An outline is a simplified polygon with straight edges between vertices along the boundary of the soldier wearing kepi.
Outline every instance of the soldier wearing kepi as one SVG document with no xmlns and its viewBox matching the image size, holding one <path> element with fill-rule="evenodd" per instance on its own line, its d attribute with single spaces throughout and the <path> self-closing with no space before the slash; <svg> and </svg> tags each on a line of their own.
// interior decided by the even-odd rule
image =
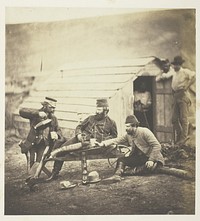
<svg viewBox="0 0 200 221">
<path fill-rule="evenodd" d="M 65 142 L 62 146 L 66 146 L 80 142 L 88 141 L 92 138 L 94 138 L 99 142 L 109 139 L 117 137 L 117 127 L 115 121 L 113 120 L 108 116 L 109 108 L 108 104 L 107 99 L 97 99 L 96 106 L 96 114 L 88 117 L 76 127 L 75 132 L 75 137 L 72 138 Z M 57 178 L 60 171 L 64 162 L 62 161 L 55 161 L 51 177 L 46 181 L 49 181 Z M 65 154 L 61 153 L 56 156 L 61 156 Z"/>
<path fill-rule="evenodd" d="M 108 147 L 109 145 L 122 144 L 130 146 L 132 148 L 131 152 L 129 156 L 125 156 L 118 158 L 116 167 L 114 175 L 110 179 L 116 180 L 120 181 L 122 175 L 133 175 L 142 174 L 154 171 L 156 167 L 164 165 L 164 159 L 161 153 L 161 146 L 160 144 L 152 132 L 148 128 L 142 127 L 138 127 L 139 123 L 137 119 L 133 114 L 127 117 L 125 122 L 127 134 L 121 137 L 104 141 L 96 145 Z M 128 166 L 129 167 L 126 171 L 124 168 Z"/>
<path fill-rule="evenodd" d="M 19 111 L 20 116 L 24 118 L 29 119 L 30 123 L 30 130 L 26 140 L 20 143 L 21 152 L 28 156 L 30 153 L 30 168 L 28 178 L 25 180 L 30 188 L 37 182 L 38 174 L 38 169 L 46 147 L 49 147 L 48 152 L 55 148 L 59 147 L 60 145 L 66 141 L 62 134 L 58 124 L 58 120 L 54 114 L 55 109 L 57 100 L 52 98 L 46 97 L 44 101 L 40 103 L 44 106 L 39 110 L 28 108 L 21 108 Z"/>
</svg>

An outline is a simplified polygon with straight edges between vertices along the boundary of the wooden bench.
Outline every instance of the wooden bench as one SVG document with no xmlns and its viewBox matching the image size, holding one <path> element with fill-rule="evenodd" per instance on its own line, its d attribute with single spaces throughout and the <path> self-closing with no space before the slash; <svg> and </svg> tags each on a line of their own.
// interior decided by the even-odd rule
<svg viewBox="0 0 200 221">
<path fill-rule="evenodd" d="M 108 159 L 108 162 L 110 166 L 115 167 L 115 163 L 117 162 L 117 158 L 123 156 L 129 152 L 130 150 L 129 148 L 123 145 L 117 145 L 119 146 L 112 145 L 108 147 L 92 147 L 88 144 L 87 146 L 83 147 L 81 147 L 81 143 L 77 143 L 80 147 L 79 149 L 71 151 L 66 151 L 63 155 L 58 157 L 59 156 L 54 155 L 55 152 L 58 152 L 57 149 L 51 152 L 52 155 L 48 156 L 47 154 L 48 152 L 48 146 L 46 150 L 45 150 L 36 175 L 37 179 L 40 175 L 41 171 L 43 171 L 48 177 L 52 174 L 51 173 L 47 168 L 45 165 L 50 161 L 75 161 L 80 160 L 81 162 L 81 167 L 82 179 L 83 185 L 85 182 L 85 176 L 88 172 L 87 165 L 87 160 L 98 159 Z M 70 144 L 69 146 L 65 146 L 66 148 L 71 146 Z M 112 158 L 112 163 L 111 161 Z"/>
</svg>

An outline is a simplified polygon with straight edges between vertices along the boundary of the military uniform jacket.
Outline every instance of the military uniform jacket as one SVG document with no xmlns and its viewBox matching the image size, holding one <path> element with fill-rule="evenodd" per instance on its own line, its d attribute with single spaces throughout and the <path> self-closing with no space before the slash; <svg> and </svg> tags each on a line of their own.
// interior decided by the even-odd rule
<svg viewBox="0 0 200 221">
<path fill-rule="evenodd" d="M 142 127 L 138 127 L 135 135 L 131 135 L 127 134 L 121 137 L 104 141 L 103 142 L 105 146 L 108 146 L 112 144 L 122 144 L 133 147 L 132 148 L 132 152 L 136 146 L 140 151 L 141 151 L 151 160 L 155 162 L 161 162 L 164 166 L 164 159 L 160 151 L 161 151 L 161 146 L 160 144 L 154 135 L 148 128 Z"/>
<path fill-rule="evenodd" d="M 76 127 L 75 134 L 76 136 L 81 133 L 84 133 L 86 136 L 86 140 L 88 140 L 91 138 L 96 138 L 97 141 L 100 142 L 107 139 L 116 138 L 117 136 L 117 127 L 115 121 L 114 121 L 109 117 L 107 116 L 103 119 L 98 121 L 95 119 L 95 115 L 92 115 L 87 118 L 80 124 Z"/>
<path fill-rule="evenodd" d="M 26 139 L 24 148 L 26 148 L 21 152 L 25 152 L 31 148 L 31 147 L 40 143 L 42 139 L 44 140 L 46 145 L 48 145 L 53 146 L 54 144 L 53 140 L 51 140 L 50 133 L 51 131 L 55 131 L 58 135 L 58 140 L 64 142 L 65 140 L 59 127 L 58 122 L 58 121 L 55 115 L 52 114 L 49 118 L 51 121 L 50 123 L 38 131 L 35 130 L 34 127 L 36 125 L 42 120 L 40 116 L 39 117 L 39 112 L 43 110 L 42 109 L 38 110 L 26 108 L 21 108 L 19 112 L 20 116 L 24 118 L 29 119 L 30 123 L 30 130 Z M 44 130 L 46 130 L 46 134 L 45 132 Z"/>
</svg>

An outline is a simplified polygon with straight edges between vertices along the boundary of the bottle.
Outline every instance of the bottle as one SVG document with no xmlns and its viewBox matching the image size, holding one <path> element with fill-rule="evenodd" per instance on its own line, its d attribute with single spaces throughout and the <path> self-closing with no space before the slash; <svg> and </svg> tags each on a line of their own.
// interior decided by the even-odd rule
<svg viewBox="0 0 200 221">
<path fill-rule="evenodd" d="M 87 184 L 87 179 L 88 177 L 87 178 L 88 173 L 87 168 L 87 160 L 86 153 L 84 152 L 82 152 L 82 184 L 85 185 Z"/>
<path fill-rule="evenodd" d="M 87 177 L 88 173 L 86 169 L 84 169 L 82 173 L 82 184 L 85 185 L 87 184 Z"/>
</svg>

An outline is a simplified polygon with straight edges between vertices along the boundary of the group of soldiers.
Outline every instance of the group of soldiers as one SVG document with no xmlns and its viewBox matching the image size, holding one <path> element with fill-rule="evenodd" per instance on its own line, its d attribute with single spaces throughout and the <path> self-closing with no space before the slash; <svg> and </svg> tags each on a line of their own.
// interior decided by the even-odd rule
<svg viewBox="0 0 200 221">
<path fill-rule="evenodd" d="M 84 143 L 86 140 L 95 139 L 95 145 L 106 149 L 113 145 L 123 144 L 131 148 L 130 153 L 128 156 L 123 155 L 118 158 L 115 169 L 114 174 L 110 179 L 116 180 L 120 181 L 122 176 L 150 173 L 154 171 L 158 168 L 163 167 L 164 163 L 164 159 L 161 150 L 161 145 L 150 129 L 146 127 L 141 127 L 139 122 L 135 115 L 128 115 L 125 120 L 126 134 L 120 137 L 118 136 L 116 123 L 108 116 L 109 108 L 107 99 L 97 99 L 96 104 L 96 113 L 88 117 L 79 124 L 75 130 L 75 136 L 69 139 L 64 137 L 58 124 L 58 121 L 54 113 L 56 106 L 57 100 L 49 97 L 46 97 L 42 103 L 42 108 L 37 110 L 26 108 L 21 108 L 19 112 L 20 116 L 30 120 L 30 131 L 25 141 L 20 144 L 21 152 L 26 154 L 30 154 L 30 167 L 29 174 L 26 180 L 27 185 L 31 188 L 37 183 L 37 179 L 39 175 L 38 169 L 41 165 L 45 150 L 49 154 L 56 149 L 63 146 L 67 146 L 78 143 Z M 178 137 L 177 142 L 179 144 L 183 144 L 187 137 L 188 129 L 188 108 L 190 101 L 188 94 L 188 88 L 194 81 L 194 73 L 181 67 L 184 61 L 179 55 L 168 65 L 168 72 L 163 69 L 163 73 L 160 79 L 172 77 L 172 87 L 174 100 L 173 109 L 173 121 L 172 121 Z M 51 181 L 57 179 L 60 171 L 62 170 L 63 161 L 55 161 L 53 167 L 52 171 L 47 181 Z M 174 72 L 169 71 L 172 65 L 173 65 Z M 63 156 L 64 152 L 58 154 L 58 156 Z"/>
</svg>

